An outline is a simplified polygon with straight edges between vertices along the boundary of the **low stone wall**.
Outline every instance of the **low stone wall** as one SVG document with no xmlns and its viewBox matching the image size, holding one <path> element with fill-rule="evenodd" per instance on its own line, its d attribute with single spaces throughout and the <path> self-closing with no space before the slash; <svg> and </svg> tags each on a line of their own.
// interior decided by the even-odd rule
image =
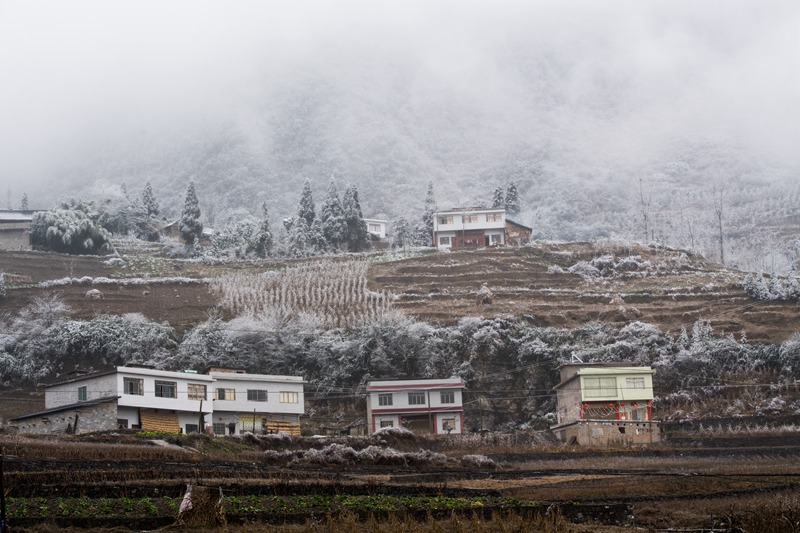
<svg viewBox="0 0 800 533">
<path fill-rule="evenodd" d="M 615 421 L 593 420 L 581 420 L 552 428 L 553 432 L 562 443 L 592 446 L 648 444 L 661 442 L 661 431 L 660 422 L 654 421 Z"/>
</svg>

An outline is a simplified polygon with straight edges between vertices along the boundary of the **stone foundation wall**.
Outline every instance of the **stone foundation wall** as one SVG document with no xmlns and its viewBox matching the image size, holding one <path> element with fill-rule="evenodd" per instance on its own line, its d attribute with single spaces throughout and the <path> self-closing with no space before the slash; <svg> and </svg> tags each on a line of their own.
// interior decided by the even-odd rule
<svg viewBox="0 0 800 533">
<path fill-rule="evenodd" d="M 116 402 L 112 401 L 99 404 L 79 407 L 45 415 L 18 420 L 14 425 L 20 434 L 64 434 L 75 427 L 75 421 L 77 413 L 77 426 L 76 435 L 98 431 L 116 430 L 117 414 Z"/>
<path fill-rule="evenodd" d="M 592 421 L 582 420 L 561 426 L 557 426 L 551 429 L 555 435 L 561 442 L 589 446 L 648 444 L 661 442 L 661 430 L 660 423 L 656 421 Z"/>
</svg>

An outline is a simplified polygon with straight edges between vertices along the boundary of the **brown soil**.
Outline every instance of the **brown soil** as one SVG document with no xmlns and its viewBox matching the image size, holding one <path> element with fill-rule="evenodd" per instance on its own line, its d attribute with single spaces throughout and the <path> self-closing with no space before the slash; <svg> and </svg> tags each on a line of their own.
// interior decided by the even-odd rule
<svg viewBox="0 0 800 533">
<path fill-rule="evenodd" d="M 507 315 L 523 317 L 533 325 L 573 328 L 591 321 L 622 326 L 636 320 L 657 324 L 666 332 L 678 333 L 682 325 L 689 329 L 697 319 L 710 320 L 716 334 L 729 333 L 739 336 L 743 330 L 751 342 L 781 342 L 795 332 L 800 312 L 796 302 L 762 302 L 750 298 L 741 287 L 743 273 L 691 256 L 679 262 L 675 260 L 684 252 L 649 248 L 609 248 L 587 243 L 541 244 L 533 247 L 441 253 L 374 265 L 370 271 L 370 287 L 376 290 L 387 290 L 399 295 L 395 306 L 424 321 L 451 325 L 466 316 L 497 317 Z M 663 262 L 667 266 L 650 272 L 644 277 L 640 272 L 620 273 L 620 277 L 585 279 L 570 273 L 548 273 L 548 267 L 557 266 L 565 270 L 581 260 L 588 260 L 606 254 L 618 256 L 638 255 L 656 265 Z M 480 303 L 476 294 L 484 282 L 493 292 L 491 303 Z"/>
</svg>

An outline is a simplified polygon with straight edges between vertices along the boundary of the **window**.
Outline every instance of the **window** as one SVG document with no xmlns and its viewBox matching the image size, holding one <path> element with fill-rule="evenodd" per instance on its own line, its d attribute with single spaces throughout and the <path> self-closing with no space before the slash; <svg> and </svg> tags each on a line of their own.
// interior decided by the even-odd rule
<svg viewBox="0 0 800 533">
<path fill-rule="evenodd" d="M 463 217 L 463 221 L 465 224 L 468 223 L 477 223 L 478 221 L 478 215 L 472 214 L 474 215 L 464 215 Z"/>
<path fill-rule="evenodd" d="M 390 427 L 394 427 L 393 421 L 389 420 L 381 420 L 380 422 L 380 426 L 381 428 Z"/>
<path fill-rule="evenodd" d="M 120 429 L 128 429 L 129 425 L 129 420 L 127 419 L 117 419 L 117 428 Z"/>
<path fill-rule="evenodd" d="M 644 377 L 626 377 L 626 388 L 631 389 L 645 389 L 645 381 Z"/>
<path fill-rule="evenodd" d="M 439 238 L 439 244 L 442 245 L 450 245 L 451 243 L 451 237 L 447 236 L 443 236 Z"/>
<path fill-rule="evenodd" d="M 199 426 L 196 424 L 186 424 L 185 428 L 185 432 L 186 434 L 195 433 L 199 432 Z"/>
<path fill-rule="evenodd" d="M 155 396 L 163 398 L 177 398 L 177 386 L 176 382 L 165 381 L 155 380 Z"/>
<path fill-rule="evenodd" d="M 492 245 L 493 244 L 501 244 L 501 235 L 497 234 L 492 234 L 490 237 Z"/>
<path fill-rule="evenodd" d="M 438 224 L 440 225 L 444 225 L 453 224 L 453 216 L 441 216 L 439 217 L 438 218 Z"/>
<path fill-rule="evenodd" d="M 289 392 L 283 391 L 279 393 L 279 402 L 289 404 L 295 404 L 299 403 L 299 392 Z"/>
<path fill-rule="evenodd" d="M 378 402 L 379 406 L 393 406 L 393 393 L 379 393 L 378 396 Z"/>
<path fill-rule="evenodd" d="M 124 394 L 135 395 L 143 395 L 143 380 L 136 378 L 129 378 L 125 377 L 127 378 L 123 378 L 123 386 Z"/>
<path fill-rule="evenodd" d="M 83 387 L 78 387 L 77 391 L 78 401 L 86 401 L 87 399 L 87 387 L 85 386 L 81 386 Z"/>
<path fill-rule="evenodd" d="M 215 435 L 223 435 L 223 437 L 226 433 L 226 424 L 221 422 L 216 422 L 214 423 L 213 424 L 213 430 Z"/>
<path fill-rule="evenodd" d="M 424 392 L 408 392 L 408 405 L 426 405 L 425 395 L 426 396 Z"/>
<path fill-rule="evenodd" d="M 206 400 L 206 385 L 194 384 L 188 384 L 188 400 Z"/>
<path fill-rule="evenodd" d="M 455 396 L 454 391 L 441 391 L 440 396 L 440 400 L 442 404 L 454 404 L 455 402 Z"/>
<path fill-rule="evenodd" d="M 455 418 L 448 418 L 442 420 L 442 429 L 449 434 L 451 431 L 455 430 Z"/>
<path fill-rule="evenodd" d="M 380 233 L 381 231 L 381 225 L 379 224 L 372 223 L 368 224 L 368 231 L 372 233 Z"/>
<path fill-rule="evenodd" d="M 224 400 L 231 401 L 235 400 L 235 389 L 227 388 L 217 388 L 216 391 L 216 396 L 215 396 L 217 400 Z"/>
<path fill-rule="evenodd" d="M 247 401 L 252 401 L 267 402 L 267 390 L 262 390 L 248 389 L 247 394 Z"/>
<path fill-rule="evenodd" d="M 487 222 L 501 222 L 502 220 L 502 215 L 500 214 L 487 214 L 486 217 Z"/>
<path fill-rule="evenodd" d="M 583 380 L 585 394 L 585 398 L 617 397 L 617 392 L 616 377 L 585 377 Z"/>
</svg>

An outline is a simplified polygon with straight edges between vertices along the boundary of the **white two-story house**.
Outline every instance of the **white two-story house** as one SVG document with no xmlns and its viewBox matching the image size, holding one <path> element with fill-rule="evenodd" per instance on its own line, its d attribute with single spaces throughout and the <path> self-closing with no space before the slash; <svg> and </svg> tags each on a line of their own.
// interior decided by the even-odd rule
<svg viewBox="0 0 800 533">
<path fill-rule="evenodd" d="M 460 208 L 436 212 L 433 219 L 433 237 L 434 245 L 437 250 L 472 248 L 505 244 L 506 213 L 504 208 Z"/>
<path fill-rule="evenodd" d="M 122 366 L 107 371 L 88 374 L 77 374 L 67 380 L 45 387 L 45 410 L 11 420 L 20 433 L 81 433 L 131 428 L 175 433 L 213 430 L 215 434 L 256 433 L 282 431 L 300 435 L 299 417 L 304 411 L 303 382 L 302 377 L 261 375 L 215 369 L 206 374 L 189 371 L 180 372 L 159 370 L 143 366 Z"/>
<path fill-rule="evenodd" d="M 372 381 L 367 384 L 367 418 L 371 433 L 386 427 L 402 427 L 419 434 L 458 434 L 463 432 L 463 392 L 466 384 L 459 378 L 440 379 Z"/>
</svg>

